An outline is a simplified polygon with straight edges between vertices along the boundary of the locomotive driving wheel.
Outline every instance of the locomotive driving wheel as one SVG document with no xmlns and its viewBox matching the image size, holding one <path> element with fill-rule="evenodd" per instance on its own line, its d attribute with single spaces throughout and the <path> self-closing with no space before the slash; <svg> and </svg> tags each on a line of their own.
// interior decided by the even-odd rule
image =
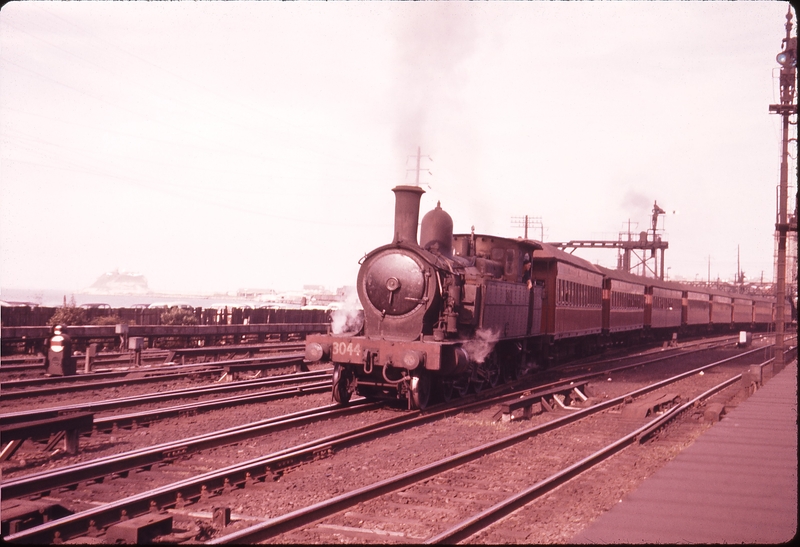
<svg viewBox="0 0 800 547">
<path fill-rule="evenodd" d="M 504 354 L 504 359 L 505 365 L 500 368 L 504 373 L 505 378 L 509 381 L 519 380 L 525 373 L 526 369 L 525 354 L 522 350 L 521 346 L 518 344 L 507 349 L 507 350 Z"/>
<path fill-rule="evenodd" d="M 341 404 L 348 404 L 350 400 L 352 393 L 350 389 L 350 385 L 352 377 L 352 372 L 337 364 L 334 366 L 332 386 L 332 393 L 334 401 Z"/>
<path fill-rule="evenodd" d="M 481 375 L 488 387 L 495 387 L 500 382 L 501 372 L 499 361 L 496 352 L 493 351 L 488 355 L 480 366 Z"/>
<path fill-rule="evenodd" d="M 485 381 L 483 372 L 482 367 L 484 365 L 475 363 L 474 362 L 473 366 L 469 384 L 475 394 L 479 394 L 482 390 L 484 386 Z"/>
<path fill-rule="evenodd" d="M 439 382 L 439 391 L 441 394 L 442 400 L 446 403 L 451 401 L 455 391 L 454 386 L 454 381 L 446 379 L 441 379 Z"/>
<path fill-rule="evenodd" d="M 453 389 L 455 393 L 458 397 L 465 397 L 468 392 L 470 384 L 470 376 L 467 374 L 461 374 L 455 378 L 452 382 Z"/>
<path fill-rule="evenodd" d="M 515 356 L 514 360 L 510 363 L 506 369 L 507 377 L 511 380 L 517 380 L 524 376 L 526 371 L 526 364 L 521 357 Z"/>
<path fill-rule="evenodd" d="M 410 384 L 409 392 L 412 409 L 424 410 L 427 406 L 430 398 L 432 381 L 429 374 L 424 369 L 418 373 L 412 376 Z"/>
</svg>

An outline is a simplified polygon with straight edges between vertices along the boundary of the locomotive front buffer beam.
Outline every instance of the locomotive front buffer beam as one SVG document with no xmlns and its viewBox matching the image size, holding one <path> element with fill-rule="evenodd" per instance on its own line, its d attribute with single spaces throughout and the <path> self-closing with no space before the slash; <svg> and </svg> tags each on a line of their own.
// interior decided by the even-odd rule
<svg viewBox="0 0 800 547">
<path fill-rule="evenodd" d="M 453 374 L 459 372 L 457 368 L 465 366 L 464 359 L 456 352 L 457 343 L 426 341 L 394 341 L 382 339 L 371 339 L 354 336 L 342 336 L 310 335 L 307 339 L 305 359 L 307 363 L 322 361 L 329 361 L 335 364 L 363 367 L 365 374 L 371 374 L 374 367 L 387 367 L 411 371 L 418 370 L 439 371 L 445 374 Z"/>
</svg>

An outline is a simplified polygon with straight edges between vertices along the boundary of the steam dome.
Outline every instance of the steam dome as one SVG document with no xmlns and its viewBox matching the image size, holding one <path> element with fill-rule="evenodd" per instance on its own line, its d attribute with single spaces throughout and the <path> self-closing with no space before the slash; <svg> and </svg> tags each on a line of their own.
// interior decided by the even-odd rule
<svg viewBox="0 0 800 547">
<path fill-rule="evenodd" d="M 453 221 L 449 214 L 440 207 L 440 202 L 437 202 L 436 208 L 428 212 L 422 219 L 420 233 L 420 244 L 424 249 L 436 252 L 437 250 L 440 254 L 450 256 L 453 251 Z"/>
</svg>

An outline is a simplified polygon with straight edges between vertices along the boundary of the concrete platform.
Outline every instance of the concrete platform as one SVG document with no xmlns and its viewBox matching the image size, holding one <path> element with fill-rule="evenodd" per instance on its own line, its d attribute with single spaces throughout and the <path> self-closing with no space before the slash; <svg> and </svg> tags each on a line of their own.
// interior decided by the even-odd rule
<svg viewBox="0 0 800 547">
<path fill-rule="evenodd" d="M 798 505 L 797 408 L 797 362 L 788 365 L 748 399 L 731 411 L 668 464 L 572 539 L 571 543 L 631 543 L 781 543 L 791 541 L 797 534 Z"/>
</svg>

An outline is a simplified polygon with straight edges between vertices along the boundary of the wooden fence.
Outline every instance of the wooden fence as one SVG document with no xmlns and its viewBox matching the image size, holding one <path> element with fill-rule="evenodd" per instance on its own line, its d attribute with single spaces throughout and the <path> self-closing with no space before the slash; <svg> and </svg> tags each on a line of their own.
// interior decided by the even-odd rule
<svg viewBox="0 0 800 547">
<path fill-rule="evenodd" d="M 322 309 L 276 309 L 224 308 L 220 310 L 213 308 L 196 308 L 192 311 L 199 325 L 234 325 L 288 323 L 330 323 L 330 311 Z M 168 310 L 164 309 L 113 308 L 115 309 L 84 309 L 87 325 L 118 323 L 132 325 L 162 325 L 162 315 Z M 59 308 L 43 307 L 14 306 L 0 308 L 0 321 L 3 327 L 36 326 L 46 326 Z M 117 321 L 110 321 L 115 317 Z"/>
</svg>

